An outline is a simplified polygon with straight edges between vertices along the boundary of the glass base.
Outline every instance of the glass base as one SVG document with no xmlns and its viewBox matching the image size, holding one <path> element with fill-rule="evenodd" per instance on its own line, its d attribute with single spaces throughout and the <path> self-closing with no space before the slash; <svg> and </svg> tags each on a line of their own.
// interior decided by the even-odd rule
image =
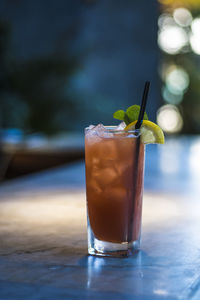
<svg viewBox="0 0 200 300">
<path fill-rule="evenodd" d="M 101 241 L 97 239 L 94 237 L 91 244 L 89 240 L 88 250 L 88 254 L 97 256 L 120 257 L 127 257 L 133 255 L 140 250 L 140 240 L 137 240 L 132 242 L 116 243 Z"/>
<path fill-rule="evenodd" d="M 104 241 L 97 239 L 94 235 L 90 225 L 89 218 L 87 218 L 88 224 L 88 254 L 96 256 L 111 257 L 126 257 L 131 256 L 138 252 L 140 249 L 140 234 L 138 239 L 130 242 L 126 242 L 118 243 Z"/>
</svg>

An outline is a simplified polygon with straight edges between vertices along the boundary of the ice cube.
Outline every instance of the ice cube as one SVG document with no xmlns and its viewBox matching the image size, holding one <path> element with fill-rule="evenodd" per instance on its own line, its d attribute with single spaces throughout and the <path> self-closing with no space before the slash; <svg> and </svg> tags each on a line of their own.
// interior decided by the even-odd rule
<svg viewBox="0 0 200 300">
<path fill-rule="evenodd" d="M 87 186 L 88 184 L 89 192 L 90 192 L 98 194 L 102 193 L 103 190 L 101 186 L 95 178 L 93 178 L 89 180 Z"/>
<path fill-rule="evenodd" d="M 94 129 L 95 125 L 89 125 L 88 130 L 90 130 Z"/>
<path fill-rule="evenodd" d="M 89 125 L 87 128 L 88 131 L 90 131 L 94 132 L 104 130 L 104 125 L 103 124 L 99 124 L 97 125 Z"/>
<path fill-rule="evenodd" d="M 87 131 L 86 132 L 87 135 L 98 135 L 96 134 L 100 133 L 104 131 L 104 126 L 101 124 L 97 124 L 99 125 L 91 125 L 89 126 Z"/>
<path fill-rule="evenodd" d="M 112 132 L 108 132 L 110 131 L 103 126 L 105 125 L 100 124 L 96 126 L 97 130 L 98 137 L 99 136 L 102 138 L 113 138 L 114 136 Z"/>
<path fill-rule="evenodd" d="M 103 124 L 99 124 L 95 126 L 96 127 L 92 129 L 95 130 L 98 135 L 100 134 L 104 134 L 103 133 L 105 129 L 104 125 Z"/>
<path fill-rule="evenodd" d="M 94 171 L 93 169 L 93 178 L 96 182 L 99 187 L 104 188 L 112 184 L 117 185 L 119 184 L 119 177 L 116 170 L 110 166 L 109 167 L 105 167 Z"/>
<path fill-rule="evenodd" d="M 113 164 L 113 162 L 117 160 L 118 158 L 118 150 L 116 146 L 115 139 L 111 138 L 101 138 L 101 142 L 99 143 L 97 148 L 96 149 L 96 156 L 98 156 L 100 158 L 102 166 L 103 165 L 109 166 Z"/>
<path fill-rule="evenodd" d="M 116 130 L 124 130 L 124 129 L 126 126 L 125 122 L 121 122 L 116 128 Z"/>
<path fill-rule="evenodd" d="M 89 126 L 87 131 L 86 132 L 86 137 L 89 143 L 92 144 L 93 144 L 100 141 L 99 135 L 98 133 L 102 131 L 103 131 L 104 127 L 102 124 L 99 124 L 95 126 L 93 125 L 91 125 Z"/>
</svg>

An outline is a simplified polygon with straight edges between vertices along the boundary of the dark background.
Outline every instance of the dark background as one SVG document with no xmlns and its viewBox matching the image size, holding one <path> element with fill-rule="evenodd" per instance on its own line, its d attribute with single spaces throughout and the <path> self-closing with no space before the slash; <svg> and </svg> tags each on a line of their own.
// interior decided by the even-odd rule
<svg viewBox="0 0 200 300">
<path fill-rule="evenodd" d="M 64 131 L 83 131 L 83 128 L 92 123 L 112 124 L 117 122 L 111 116 L 116 109 L 125 109 L 131 105 L 140 103 L 145 80 L 151 80 L 151 90 L 147 109 L 150 119 L 156 121 L 156 112 L 162 101 L 159 96 L 158 63 L 157 29 L 158 7 L 156 1 L 134 0 L 129 0 L 125 2 L 121 0 L 83 1 L 71 1 L 61 0 L 57 1 L 23 0 L 9 1 L 1 0 L 0 5 L 0 83 L 1 87 L 0 94 L 1 101 L 0 108 L 0 127 L 5 128 L 21 128 L 25 133 L 42 132 L 49 135 Z"/>
</svg>

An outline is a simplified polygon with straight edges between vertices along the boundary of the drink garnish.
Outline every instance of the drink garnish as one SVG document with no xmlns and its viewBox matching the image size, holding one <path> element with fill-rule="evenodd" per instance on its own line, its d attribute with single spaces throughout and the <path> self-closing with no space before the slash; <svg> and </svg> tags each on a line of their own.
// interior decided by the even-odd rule
<svg viewBox="0 0 200 300">
<path fill-rule="evenodd" d="M 164 134 L 161 128 L 156 124 L 148 120 L 143 120 L 143 122 L 140 128 L 141 136 L 141 142 L 145 144 L 164 144 L 165 141 Z M 135 120 L 135 121 L 126 126 L 124 130 L 135 130 L 135 126 L 137 122 L 137 120 Z"/>
<path fill-rule="evenodd" d="M 133 122 L 138 120 L 140 110 L 140 106 L 138 105 L 133 105 L 129 107 L 128 107 L 126 111 L 120 110 L 116 111 L 113 115 L 114 118 L 125 122 L 126 124 L 127 125 L 128 125 Z M 145 111 L 143 120 L 148 120 L 148 117 Z"/>
<path fill-rule="evenodd" d="M 141 134 L 141 142 L 145 144 L 153 144 L 155 143 L 160 144 L 164 144 L 165 141 L 164 134 L 161 128 L 156 124 L 148 120 L 148 117 L 145 111 L 145 110 L 147 99 L 150 83 L 148 80 L 145 84 L 142 101 L 141 110 L 139 105 L 133 105 L 129 107 L 128 107 L 126 111 L 120 110 L 116 111 L 113 115 L 114 118 L 125 122 L 126 126 L 124 129 L 129 131 L 139 129 Z"/>
</svg>

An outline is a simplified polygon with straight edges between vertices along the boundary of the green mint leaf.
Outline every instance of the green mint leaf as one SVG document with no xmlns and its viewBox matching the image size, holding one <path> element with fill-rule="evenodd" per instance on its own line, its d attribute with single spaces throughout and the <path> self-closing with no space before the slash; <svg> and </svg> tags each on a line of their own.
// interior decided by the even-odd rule
<svg viewBox="0 0 200 300">
<path fill-rule="evenodd" d="M 128 108 L 126 111 L 120 110 L 116 111 L 113 115 L 114 118 L 125 122 L 126 124 L 127 125 L 137 120 L 138 120 L 140 110 L 140 106 L 138 105 L 133 105 L 129 107 Z M 148 120 L 148 116 L 147 115 L 145 111 L 143 120 Z"/>
<path fill-rule="evenodd" d="M 116 111 L 113 115 L 114 118 L 120 120 L 124 121 L 125 113 L 123 110 L 120 110 Z"/>
<path fill-rule="evenodd" d="M 128 116 L 129 123 L 133 122 L 134 121 L 138 120 L 140 110 L 140 106 L 138 105 L 134 105 L 130 106 L 126 111 L 126 115 Z M 144 118 L 144 120 L 148 120 L 148 117 L 145 111 L 144 116 L 143 120 Z"/>
<path fill-rule="evenodd" d="M 126 112 L 124 116 L 124 121 L 126 125 L 130 124 L 131 122 Z"/>
</svg>

